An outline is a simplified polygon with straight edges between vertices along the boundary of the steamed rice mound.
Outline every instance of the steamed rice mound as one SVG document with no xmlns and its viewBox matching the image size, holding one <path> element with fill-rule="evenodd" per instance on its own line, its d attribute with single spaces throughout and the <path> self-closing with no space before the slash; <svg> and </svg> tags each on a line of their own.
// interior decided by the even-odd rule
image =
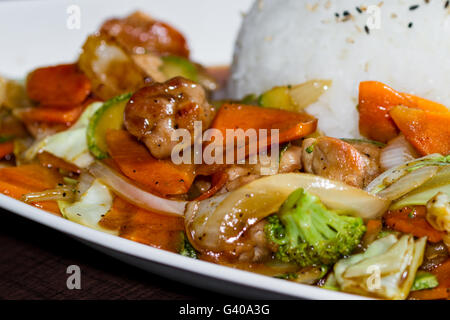
<svg viewBox="0 0 450 320">
<path fill-rule="evenodd" d="M 258 0 L 245 17 L 236 45 L 231 78 L 228 89 L 230 96 L 237 100 L 250 93 L 259 94 L 275 86 L 300 83 L 314 79 L 331 79 L 334 83 L 318 102 L 308 107 L 306 111 L 319 119 L 319 127 L 325 134 L 336 137 L 358 137 L 358 86 L 360 81 L 373 80 L 384 82 L 397 90 L 418 95 L 450 106 L 450 6 L 445 8 L 445 1 L 437 0 L 423 1 L 391 0 L 378 3 L 373 1 L 357 0 L 334 1 L 330 0 Z M 371 8 L 375 13 L 369 14 L 368 5 L 379 4 Z"/>
</svg>

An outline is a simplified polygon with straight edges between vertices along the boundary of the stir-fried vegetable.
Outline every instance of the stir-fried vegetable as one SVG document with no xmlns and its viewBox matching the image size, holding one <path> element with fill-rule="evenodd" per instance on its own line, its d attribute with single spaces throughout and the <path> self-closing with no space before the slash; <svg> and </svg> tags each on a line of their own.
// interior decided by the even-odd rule
<svg viewBox="0 0 450 320">
<path fill-rule="evenodd" d="M 405 163 L 413 160 L 418 157 L 417 153 L 411 145 L 405 138 L 401 133 L 399 136 L 389 141 L 387 145 L 382 150 L 380 157 L 380 164 L 383 169 L 386 170 L 399 166 Z"/>
<path fill-rule="evenodd" d="M 53 170 L 48 169 L 36 164 L 27 165 L 0 169 L 0 193 L 17 199 L 21 199 L 23 195 L 31 193 L 44 191 L 49 189 L 53 189 L 63 182 L 61 176 Z M 60 212 L 55 201 L 39 201 L 37 202 L 33 202 L 32 205 L 53 213 L 60 214 Z"/>
<path fill-rule="evenodd" d="M 343 256 L 350 254 L 360 242 L 362 236 L 366 230 L 362 219 L 358 217 L 352 217 L 340 215 L 324 206 L 317 197 L 306 192 L 301 188 L 292 193 L 283 204 L 277 214 L 269 217 L 265 229 L 268 239 L 277 246 L 275 257 L 279 260 L 288 263 L 295 263 L 303 267 L 310 266 L 332 265 Z"/>
<path fill-rule="evenodd" d="M 38 147 L 34 149 L 37 152 L 47 152 L 68 162 L 75 165 L 80 168 L 86 168 L 92 163 L 94 159 L 90 153 L 87 144 L 86 133 L 89 120 L 92 116 L 103 104 L 99 102 L 95 102 L 90 105 L 83 113 L 76 123 L 71 128 L 67 130 L 48 137 L 38 143 Z"/>
<path fill-rule="evenodd" d="M 411 109 L 417 109 L 434 112 L 448 112 L 447 108 L 440 104 L 421 98 L 411 95 L 398 92 L 383 83 L 375 81 L 366 81 L 360 83 L 359 90 L 359 102 L 358 106 L 359 114 L 359 128 L 361 134 L 369 138 L 377 141 L 386 142 L 394 138 L 398 135 L 398 129 L 391 117 L 390 111 L 393 107 L 400 106 L 404 106 L 406 113 Z M 417 110 L 411 110 L 412 113 Z"/>
<path fill-rule="evenodd" d="M 415 241 L 413 236 L 409 235 L 403 235 L 399 239 L 393 235 L 388 235 L 372 243 L 364 253 L 354 255 L 337 262 L 334 267 L 334 273 L 337 283 L 342 291 L 388 299 L 405 299 L 408 295 L 415 278 L 416 272 L 422 261 L 427 238 L 421 238 Z"/>
<path fill-rule="evenodd" d="M 431 289 L 436 287 L 440 284 L 439 283 L 436 276 L 428 272 L 419 271 L 416 275 L 414 282 L 411 288 L 411 291 L 416 291 L 420 290 Z"/>
<path fill-rule="evenodd" d="M 127 177 L 143 185 L 156 194 L 161 195 L 170 195 L 183 194 L 187 193 L 195 178 L 194 165 L 188 164 L 175 164 L 169 159 L 160 160 L 153 157 L 146 147 L 138 142 L 131 134 L 124 130 L 109 130 L 106 136 L 106 140 L 109 153 L 116 164 Z"/>
<path fill-rule="evenodd" d="M 261 95 L 258 100 L 259 106 L 277 108 L 285 110 L 300 112 L 310 105 L 318 101 L 322 94 L 326 92 L 332 84 L 332 80 L 311 80 L 304 83 L 292 86 L 291 85 L 287 86 L 275 87 Z"/>
<path fill-rule="evenodd" d="M 89 150 L 97 159 L 103 159 L 108 157 L 107 151 L 106 134 L 109 129 L 121 129 L 123 125 L 124 109 L 131 95 L 128 93 L 113 98 L 103 103 L 102 107 L 98 109 L 90 119 L 87 129 L 87 139 Z"/>
<path fill-rule="evenodd" d="M 416 189 L 408 193 L 404 196 L 392 204 L 391 209 L 397 209 L 402 208 L 407 206 L 420 205 L 426 205 L 429 200 L 434 197 L 437 193 L 441 192 L 450 197 L 450 165 L 441 168 L 435 176 L 430 179 L 422 185 Z"/>
<path fill-rule="evenodd" d="M 186 210 L 186 226 L 194 246 L 198 249 L 220 250 L 235 241 L 251 226 L 268 216 L 278 211 L 281 205 L 293 191 L 301 188 L 318 197 L 324 205 L 333 210 L 367 219 L 379 217 L 387 208 L 390 202 L 370 194 L 360 189 L 349 186 L 343 183 L 308 174 L 290 173 L 265 177 L 254 181 L 232 192 L 212 197 L 203 201 L 189 203 Z"/>
<path fill-rule="evenodd" d="M 428 241 L 436 243 L 442 240 L 442 232 L 435 229 L 426 221 L 426 215 L 427 211 L 424 206 L 418 206 L 414 207 L 407 207 L 397 210 L 391 210 L 387 212 L 384 216 L 384 220 L 386 225 L 392 229 L 405 233 L 409 233 L 417 237 L 427 237 Z"/>
<path fill-rule="evenodd" d="M 187 202 L 183 201 L 169 200 L 154 195 L 138 187 L 125 177 L 116 172 L 107 166 L 99 162 L 95 162 L 89 169 L 92 175 L 93 175 L 104 183 L 117 194 L 136 206 L 153 212 L 174 215 L 183 216 L 185 208 Z"/>
<path fill-rule="evenodd" d="M 397 199 L 420 186 L 430 179 L 443 167 L 450 165 L 450 158 L 437 154 L 433 154 L 422 158 L 413 160 L 396 167 L 389 169 L 372 181 L 366 188 L 368 192 L 393 200 Z"/>
<path fill-rule="evenodd" d="M 102 218 L 111 208 L 113 201 L 113 196 L 107 187 L 96 179 L 91 186 L 83 193 L 78 201 L 72 203 L 72 202 L 61 200 L 57 202 L 63 216 L 67 219 L 89 227 L 95 229 L 106 232 L 117 234 L 117 232 L 102 228 L 98 223 Z"/>
<path fill-rule="evenodd" d="M 450 122 L 450 111 L 442 112 L 434 112 L 408 108 L 403 106 L 395 106 L 389 113 L 395 123 L 406 138 L 415 148 L 420 154 L 425 155 L 436 153 L 440 153 L 444 155 L 450 155 L 450 126 L 448 125 Z"/>
</svg>

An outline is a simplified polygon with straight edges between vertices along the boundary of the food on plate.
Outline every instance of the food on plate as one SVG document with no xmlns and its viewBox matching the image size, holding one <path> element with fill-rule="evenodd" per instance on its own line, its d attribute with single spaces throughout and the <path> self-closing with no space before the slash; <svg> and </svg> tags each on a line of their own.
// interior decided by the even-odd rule
<svg viewBox="0 0 450 320">
<path fill-rule="evenodd" d="M 342 3 L 320 0 L 313 5 L 294 0 L 259 0 L 245 18 L 238 40 L 229 80 L 217 77 L 218 73 L 190 59 L 188 43 L 182 33 L 166 23 L 138 11 L 127 16 L 109 19 L 93 34 L 88 36 L 76 61 L 31 70 L 23 82 L 0 78 L 0 193 L 82 225 L 183 256 L 321 288 L 383 299 L 450 299 L 450 110 L 450 96 L 446 88 L 450 66 L 439 55 L 450 47 L 444 31 L 436 33 L 434 41 L 426 41 L 433 30 L 450 26 L 448 11 L 436 1 L 427 1 L 413 9 L 399 0 L 373 6 L 352 0 Z M 380 16 L 382 28 L 366 24 L 371 14 Z"/>
</svg>

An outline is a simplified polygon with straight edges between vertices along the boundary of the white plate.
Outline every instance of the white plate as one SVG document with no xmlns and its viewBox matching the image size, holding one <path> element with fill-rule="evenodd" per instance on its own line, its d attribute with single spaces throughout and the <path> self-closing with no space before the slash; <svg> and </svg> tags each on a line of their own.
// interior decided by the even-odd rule
<svg viewBox="0 0 450 320">
<path fill-rule="evenodd" d="M 0 2 L 0 39 L 2 39 L 0 54 L 0 74 L 18 78 L 22 77 L 30 70 L 41 65 L 50 65 L 74 60 L 87 34 L 94 31 L 105 18 L 117 15 L 122 16 L 137 8 L 141 9 L 178 27 L 188 38 L 194 59 L 208 65 L 223 64 L 230 63 L 234 39 L 241 19 L 241 15 L 248 7 L 251 0 L 222 1 L 218 0 L 184 0 L 108 1 L 44 1 Z M 94 230 L 53 215 L 6 196 L 0 194 L 0 207 L 29 219 L 65 233 L 97 249 L 128 263 L 169 278 L 203 288 L 241 297 L 260 298 L 284 298 L 288 297 L 316 299 L 361 299 L 361 297 L 340 293 L 263 276 L 188 258 Z M 66 24 L 69 17 L 67 10 L 72 4 L 76 4 L 80 10 L 81 24 L 79 29 L 67 29 Z"/>
</svg>

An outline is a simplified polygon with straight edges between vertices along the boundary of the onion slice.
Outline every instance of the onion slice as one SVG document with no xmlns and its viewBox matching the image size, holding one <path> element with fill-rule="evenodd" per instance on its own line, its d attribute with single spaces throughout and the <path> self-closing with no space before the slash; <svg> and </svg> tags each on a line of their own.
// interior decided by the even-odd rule
<svg viewBox="0 0 450 320">
<path fill-rule="evenodd" d="M 157 213 L 180 216 L 184 216 L 184 213 L 187 202 L 185 201 L 178 201 L 165 199 L 145 191 L 134 185 L 131 181 L 100 162 L 97 161 L 89 167 L 89 172 L 95 177 L 100 180 L 109 187 L 117 194 L 131 203 L 143 209 Z"/>
<path fill-rule="evenodd" d="M 388 200 L 370 194 L 365 191 L 340 182 L 309 174 L 297 173 L 288 173 L 264 177 L 254 181 L 234 191 L 216 196 L 202 201 L 196 201 L 189 203 L 186 209 L 186 229 L 192 242 L 197 249 L 201 249 L 216 251 L 226 250 L 233 247 L 233 245 L 248 228 L 268 216 L 276 212 L 289 195 L 298 188 L 303 188 L 307 191 L 319 197 L 326 206 L 346 214 L 358 216 L 364 219 L 374 219 L 384 213 L 390 203 Z"/>
<path fill-rule="evenodd" d="M 406 139 L 402 133 L 399 136 L 389 141 L 387 145 L 382 149 L 380 157 L 380 164 L 383 170 L 387 170 L 400 165 L 406 162 L 411 161 L 419 157 L 417 153 L 410 143 Z"/>
</svg>

